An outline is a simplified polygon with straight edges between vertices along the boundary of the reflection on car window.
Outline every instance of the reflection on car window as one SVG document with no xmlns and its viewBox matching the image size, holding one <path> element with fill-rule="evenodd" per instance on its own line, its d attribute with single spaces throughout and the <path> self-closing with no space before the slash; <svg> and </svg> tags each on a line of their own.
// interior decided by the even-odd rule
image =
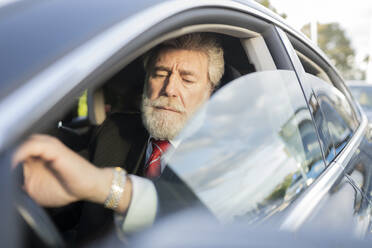
<svg viewBox="0 0 372 248">
<path fill-rule="evenodd" d="M 353 117 L 353 111 L 346 98 L 337 88 L 310 74 L 306 74 L 305 80 L 306 80 L 308 84 L 312 85 L 320 109 L 318 113 L 314 112 L 314 118 L 319 128 L 323 130 L 319 133 L 329 133 L 330 141 L 326 138 L 327 134 L 321 137 L 325 146 L 324 149 L 332 152 L 325 152 L 326 158 L 328 163 L 332 160 L 337 153 L 341 151 L 351 137 L 354 131 L 357 127 L 357 123 Z"/>
<path fill-rule="evenodd" d="M 167 163 L 197 195 L 204 204 L 222 221 L 247 220 L 251 222 L 263 218 L 283 209 L 303 191 L 324 170 L 325 166 L 312 120 L 294 71 L 266 71 L 246 75 L 236 80 L 214 95 L 208 105 L 204 107 L 185 130 L 181 136 L 184 140 Z"/>
<path fill-rule="evenodd" d="M 372 108 L 372 87 L 350 87 L 350 89 L 353 95 L 357 100 L 360 104 L 361 106 L 367 110 L 371 110 Z"/>
</svg>

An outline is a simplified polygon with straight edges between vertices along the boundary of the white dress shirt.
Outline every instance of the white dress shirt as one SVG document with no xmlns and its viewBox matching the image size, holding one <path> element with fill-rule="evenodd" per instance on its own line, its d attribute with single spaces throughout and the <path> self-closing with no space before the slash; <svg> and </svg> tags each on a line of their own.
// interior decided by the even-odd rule
<svg viewBox="0 0 372 248">
<path fill-rule="evenodd" d="M 122 232 L 129 234 L 145 228 L 152 225 L 156 217 L 157 212 L 158 208 L 158 200 L 157 193 L 155 187 L 153 183 L 150 179 L 145 178 L 134 175 L 129 175 L 130 179 L 132 183 L 132 197 L 127 212 L 124 214 L 115 214 L 115 220 L 116 226 L 121 230 L 118 230 L 119 234 Z M 149 137 L 147 144 L 146 154 L 145 161 L 147 162 L 153 150 L 152 145 L 150 141 L 151 137 Z M 171 150 L 175 148 L 180 144 L 180 140 L 174 140 L 170 142 L 172 146 Z M 161 161 L 161 171 L 162 173 L 166 165 L 166 164 L 162 158 Z"/>
<path fill-rule="evenodd" d="M 129 175 L 132 185 L 132 197 L 127 212 L 123 214 L 115 214 L 115 221 L 119 236 L 122 237 L 123 233 L 128 234 L 141 230 L 152 225 L 155 220 L 158 209 L 158 196 L 153 182 L 149 179 L 133 175 Z M 174 139 L 169 141 L 172 145 L 161 159 L 161 173 L 165 169 L 167 157 L 171 156 L 174 150 L 178 147 L 182 140 L 196 132 L 201 126 L 204 121 L 206 113 L 206 108 L 204 107 L 198 111 L 199 113 L 192 118 L 188 123 L 181 136 L 178 136 Z M 153 149 L 150 141 L 152 137 L 149 137 L 147 142 L 146 157 L 146 162 L 148 161 Z"/>
</svg>

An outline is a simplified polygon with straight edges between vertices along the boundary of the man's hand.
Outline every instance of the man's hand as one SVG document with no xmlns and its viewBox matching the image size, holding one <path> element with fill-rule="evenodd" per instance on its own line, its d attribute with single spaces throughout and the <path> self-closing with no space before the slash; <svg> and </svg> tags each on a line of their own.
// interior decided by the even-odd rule
<svg viewBox="0 0 372 248">
<path fill-rule="evenodd" d="M 86 200 L 98 203 L 103 203 L 109 193 L 113 175 L 112 168 L 99 169 L 61 143 L 58 139 L 45 135 L 34 135 L 19 147 L 13 158 L 13 166 L 23 162 L 24 168 L 24 189 L 35 201 L 44 206 L 51 207 L 56 207 L 65 205 L 80 200 Z M 131 185 L 126 185 L 127 188 L 120 205 L 120 210 L 124 212 L 127 208 L 130 200 Z"/>
</svg>

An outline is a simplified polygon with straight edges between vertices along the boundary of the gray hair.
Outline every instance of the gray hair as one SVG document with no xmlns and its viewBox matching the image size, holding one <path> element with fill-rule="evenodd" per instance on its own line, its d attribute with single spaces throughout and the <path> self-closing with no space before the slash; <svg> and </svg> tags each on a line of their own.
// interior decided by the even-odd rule
<svg viewBox="0 0 372 248">
<path fill-rule="evenodd" d="M 151 71 L 159 52 L 163 49 L 170 48 L 192 50 L 200 51 L 205 53 L 208 58 L 208 76 L 211 83 L 213 89 L 217 87 L 224 73 L 224 63 L 223 50 L 221 45 L 217 39 L 215 35 L 210 34 L 206 33 L 194 33 L 192 34 L 187 34 L 177 38 L 166 41 L 151 50 L 145 55 L 143 60 L 145 69 L 147 74 Z"/>
</svg>

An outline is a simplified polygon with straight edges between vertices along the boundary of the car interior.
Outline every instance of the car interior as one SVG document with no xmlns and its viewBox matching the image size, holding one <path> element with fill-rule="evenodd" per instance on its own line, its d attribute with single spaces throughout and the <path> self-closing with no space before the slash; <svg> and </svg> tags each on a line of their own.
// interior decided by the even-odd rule
<svg viewBox="0 0 372 248">
<path fill-rule="evenodd" d="M 318 77 L 331 84 L 333 84 L 332 83 L 328 76 L 322 68 L 315 63 L 310 59 L 300 52 L 298 51 L 296 51 L 302 65 L 303 65 L 305 72 Z"/>
<path fill-rule="evenodd" d="M 142 57 L 139 56 L 106 81 L 101 87 L 86 90 L 80 98 L 75 100 L 75 103 L 69 112 L 62 119 L 58 121 L 57 130 L 53 130 L 51 134 L 56 136 L 72 149 L 78 152 L 84 150 L 88 144 L 91 133 L 94 128 L 103 123 L 107 116 L 113 113 L 117 113 L 140 112 L 140 104 L 142 97 L 142 90 L 145 79 L 145 73 L 142 62 Z M 248 59 L 247 54 L 243 45 L 244 41 L 229 35 L 219 34 L 218 35 L 224 49 L 225 70 L 224 74 L 216 91 L 235 79 L 243 75 L 257 71 L 254 63 Z M 86 108 L 87 110 L 83 116 L 79 116 L 79 108 Z"/>
<path fill-rule="evenodd" d="M 66 145 L 83 156 L 88 157 L 87 148 L 94 131 L 110 115 L 117 113 L 139 112 L 142 95 L 142 90 L 145 79 L 145 73 L 142 62 L 142 53 L 106 81 L 101 83 L 99 87 L 91 88 L 86 89 L 79 98 L 73 99 L 74 103 L 68 112 L 44 132 L 58 138 Z M 230 82 L 239 77 L 257 71 L 275 69 L 275 65 L 263 38 L 260 34 L 240 28 L 221 25 L 197 25 L 175 31 L 163 36 L 144 50 L 147 50 L 165 40 L 188 33 L 197 32 L 202 32 L 208 30 L 214 32 L 218 37 L 224 49 L 225 71 L 218 88 L 215 92 Z M 76 227 L 80 220 L 81 210 L 83 203 L 79 202 L 60 208 L 51 208 L 46 210 L 64 238 L 69 243 L 74 243 L 77 239 Z M 29 239 L 39 247 L 41 245 L 37 238 L 33 237 Z"/>
<path fill-rule="evenodd" d="M 151 9 L 135 9 L 148 4 L 133 4 L 123 10 L 101 22 L 104 15 L 98 15 L 90 7 L 84 15 L 97 21 L 87 26 L 95 27 L 88 30 L 71 25 L 71 33 L 85 34 L 73 39 L 64 51 L 23 80 L 27 89 L 34 86 L 33 81 L 40 81 L 34 92 L 43 92 L 43 98 L 36 98 L 32 94 L 22 95 L 36 100 L 23 102 L 23 111 L 8 126 L 25 117 L 33 116 L 12 134 L 16 146 L 25 141 L 30 133 L 42 133 L 54 136 L 72 150 L 91 161 L 92 149 L 100 138 L 105 149 L 109 150 L 111 145 L 122 137 L 116 134 L 115 142 L 107 142 L 109 138 L 96 135 L 110 117 L 134 112 L 140 121 L 141 103 L 146 74 L 142 58 L 153 48 L 165 41 L 187 34 L 202 32 L 212 33 L 218 37 L 224 50 L 224 72 L 219 85 L 212 94 L 222 104 L 206 114 L 214 125 L 217 118 L 230 121 L 232 125 L 215 130 L 209 126 L 205 125 L 206 134 L 202 143 L 207 149 L 184 140 L 177 152 L 185 157 L 186 166 L 177 166 L 188 173 L 188 179 L 171 163 L 165 168 L 171 170 L 174 182 L 154 182 L 160 203 L 165 202 L 165 210 L 157 208 L 156 218 L 162 222 L 163 212 L 168 211 L 168 217 L 178 211 L 200 206 L 218 223 L 223 223 L 221 211 L 231 222 L 260 224 L 269 219 L 288 230 L 304 230 L 306 221 L 315 219 L 317 211 L 324 212 L 324 205 L 337 206 L 328 204 L 328 198 L 338 191 L 339 183 L 334 181 L 349 179 L 344 166 L 355 165 L 347 161 L 361 150 L 355 145 L 365 141 L 361 133 L 349 146 L 357 147 L 352 152 L 344 153 L 337 166 L 327 167 L 334 158 L 325 153 L 336 155 L 336 149 L 341 152 L 355 130 L 347 130 L 350 124 L 339 118 L 344 112 L 337 113 L 326 94 L 322 97 L 311 84 L 305 84 L 306 75 L 330 89 L 335 88 L 342 92 L 338 106 L 344 110 L 348 102 L 353 105 L 349 92 L 331 65 L 314 46 L 307 42 L 286 23 L 249 3 L 243 10 L 239 0 L 231 6 L 224 2 L 212 8 L 213 4 L 205 2 L 203 7 L 188 7 L 183 10 L 157 11 L 163 17 L 152 20 Z M 86 201 L 79 201 L 62 207 L 44 208 L 24 192 L 23 167 L 19 166 L 11 172 L 16 187 L 10 201 L 17 211 L 16 244 L 22 247 L 71 247 L 90 246 L 121 247 L 130 245 L 131 238 L 145 233 L 141 231 L 132 235 L 123 233 L 111 209 Z M 112 155 L 122 150 L 116 146 L 105 154 L 110 163 L 93 162 L 98 167 L 120 166 L 135 174 L 126 163 L 117 164 Z M 359 185 L 352 185 L 357 194 L 348 197 L 356 202 L 347 201 L 350 212 L 358 211 L 353 204 L 362 208 Z M 335 113 L 341 128 L 329 124 L 324 116 L 331 116 L 331 110 Z M 216 165 L 219 174 L 210 175 L 207 158 Z M 53 73 L 65 66 L 72 71 L 54 78 Z M 64 37 L 51 45 L 51 49 L 71 38 L 59 31 Z M 206 196 L 215 201 L 214 210 L 205 200 Z M 359 218 L 357 228 L 364 229 L 359 225 L 371 220 Z M 181 153 L 184 144 L 189 145 L 189 154 Z M 334 133 L 327 133 L 321 137 L 323 130 L 335 129 Z M 201 154 L 208 155 L 208 149 L 216 152 L 205 159 Z M 247 139 L 238 124 L 246 127 Z M 223 145 L 233 152 L 224 155 Z M 190 182 L 201 183 L 199 188 L 193 188 Z M 229 112 L 246 119 L 233 119 Z M 228 95 L 230 89 L 234 89 L 239 95 Z M 240 137 L 230 136 L 229 130 L 235 131 Z M 140 18 L 147 21 L 144 25 L 135 22 Z M 128 128 L 128 123 L 120 122 L 120 127 Z M 216 154 L 226 160 L 217 162 Z M 202 242 L 204 225 L 200 225 Z M 94 150 L 95 154 L 105 153 L 99 149 Z M 35 13 L 41 13 L 42 8 L 35 8 Z M 360 217 L 367 217 L 355 214 L 353 221 Z M 227 137 L 237 142 L 225 142 Z M 229 181 L 235 182 L 229 187 L 225 187 Z M 214 149 L 215 144 L 220 146 L 222 150 Z M 11 154 L 6 156 L 6 162 L 10 161 Z M 169 192 L 169 199 L 161 196 Z M 208 191 L 204 196 L 199 189 Z M 286 223 L 279 223 L 282 216 Z M 184 226 L 179 220 L 175 225 Z M 106 245 L 109 238 L 113 245 Z M 41 85 L 48 89 L 45 94 Z M 322 113 L 327 106 L 330 111 Z M 306 86 L 311 94 L 306 95 Z M 236 102 L 229 99 L 239 100 L 240 106 Z M 227 208 L 221 202 L 230 204 Z M 18 149 L 13 145 L 9 150 Z M 46 23 L 50 28 L 54 23 Z M 269 73 L 273 77 L 263 77 Z M 138 138 L 137 132 L 131 136 Z M 176 200 L 181 203 L 172 204 Z M 227 180 L 220 175 L 226 175 Z"/>
<path fill-rule="evenodd" d="M 56 137 L 73 150 L 89 160 L 89 147 L 97 129 L 108 116 L 123 113 L 139 113 L 145 76 L 142 56 L 152 48 L 164 41 L 184 34 L 196 32 L 212 32 L 218 36 L 224 50 L 225 71 L 218 87 L 215 92 L 224 87 L 230 82 L 249 73 L 272 70 L 276 70 L 276 65 L 262 35 L 253 31 L 232 26 L 208 24 L 185 27 L 161 36 L 151 42 L 145 47 L 127 64 L 97 86 L 84 89 L 80 97 L 73 99 L 70 109 L 49 128 L 44 132 Z M 85 224 L 81 214 L 85 211 L 84 202 L 77 202 L 61 208 L 48 208 L 47 212 L 68 244 L 83 244 L 97 238 L 98 236 L 107 234 L 107 232 L 93 233 L 98 228 L 90 223 Z M 307 73 L 314 75 L 330 83 L 330 79 L 323 69 L 301 52 L 297 51 L 298 56 Z M 111 224 L 113 220 L 111 211 L 104 209 L 100 206 L 96 206 L 96 212 L 92 213 L 96 216 L 104 217 L 110 215 Z M 180 184 L 178 190 L 190 198 L 197 198 L 187 187 Z M 41 241 L 34 235 L 29 235 L 31 240 L 35 247 L 41 247 Z M 113 231 L 111 225 L 105 231 Z M 26 233 L 33 233 L 32 229 Z"/>
<path fill-rule="evenodd" d="M 217 35 L 224 49 L 225 71 L 219 86 L 215 92 L 224 87 L 232 81 L 240 77 L 251 73 L 263 71 L 276 70 L 276 65 L 262 35 L 256 32 L 238 27 L 223 25 L 208 24 L 189 26 L 164 34 L 150 43 L 140 51 L 136 51 L 136 56 L 128 63 L 108 78 L 97 85 L 82 90 L 80 97 L 72 99 L 73 103 L 68 111 L 51 125 L 45 132 L 56 137 L 73 150 L 84 157 L 89 158 L 88 149 L 95 132 L 108 116 L 120 113 L 139 113 L 145 76 L 142 57 L 147 51 L 164 41 L 184 34 L 198 32 L 211 32 Z M 93 226 L 85 225 L 85 231 L 78 230 L 78 225 L 82 226 L 82 214 L 85 202 L 77 202 L 61 208 L 47 208 L 47 212 L 62 235 L 67 244 L 85 244 L 108 232 L 93 233 L 97 228 Z M 306 72 L 318 77 L 331 84 L 333 83 L 325 70 L 314 62 L 305 54 L 298 50 L 296 52 Z M 44 247 L 43 242 L 33 234 L 36 230 L 28 225 L 24 225 L 27 229 L 25 233 L 30 237 L 26 239 L 32 247 Z M 111 222 L 113 222 L 112 211 L 96 206 L 104 211 L 90 213 L 96 215 L 111 215 Z M 182 186 L 183 194 L 191 197 L 197 197 L 186 190 L 187 186 Z M 105 231 L 112 232 L 112 228 Z"/>
</svg>

